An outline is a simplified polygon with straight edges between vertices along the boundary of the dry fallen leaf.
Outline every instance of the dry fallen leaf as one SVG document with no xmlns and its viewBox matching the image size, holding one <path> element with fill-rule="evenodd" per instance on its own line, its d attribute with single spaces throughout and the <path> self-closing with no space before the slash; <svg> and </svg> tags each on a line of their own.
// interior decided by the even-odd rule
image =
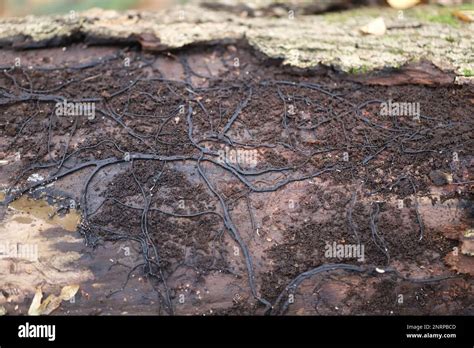
<svg viewBox="0 0 474 348">
<path fill-rule="evenodd" d="M 57 295 L 50 294 L 43 302 L 40 307 L 39 310 L 40 315 L 48 315 L 51 313 L 61 305 L 62 300 L 61 298 L 56 296 Z"/>
<path fill-rule="evenodd" d="M 386 31 L 386 27 L 384 19 L 381 17 L 379 17 L 374 20 L 366 25 L 360 28 L 360 31 L 365 34 L 378 35 L 384 35 Z"/>
<path fill-rule="evenodd" d="M 466 22 L 474 22 L 474 10 L 460 10 L 452 12 L 454 13 L 452 14 L 459 19 Z"/>
<path fill-rule="evenodd" d="M 35 315 L 40 315 L 39 309 L 41 305 L 41 301 L 43 296 L 42 292 L 41 287 L 38 287 L 36 290 L 34 297 L 28 311 L 28 315 L 34 316 Z"/>
<path fill-rule="evenodd" d="M 7 311 L 4 306 L 0 306 L 0 316 L 2 316 L 8 313 L 7 312 Z"/>
<path fill-rule="evenodd" d="M 402 10 L 410 8 L 420 3 L 420 0 L 387 0 L 388 4 L 393 8 L 400 10 Z"/>
<path fill-rule="evenodd" d="M 70 285 L 63 287 L 59 296 L 53 294 L 49 295 L 42 303 L 41 300 L 43 295 L 40 287 L 37 289 L 34 297 L 29 309 L 28 314 L 31 315 L 48 315 L 58 308 L 62 301 L 67 301 L 73 298 L 79 289 L 79 285 Z"/>
<path fill-rule="evenodd" d="M 79 289 L 79 285 L 69 285 L 62 288 L 62 289 L 59 297 L 64 301 L 68 301 L 72 299 L 78 291 Z"/>
</svg>

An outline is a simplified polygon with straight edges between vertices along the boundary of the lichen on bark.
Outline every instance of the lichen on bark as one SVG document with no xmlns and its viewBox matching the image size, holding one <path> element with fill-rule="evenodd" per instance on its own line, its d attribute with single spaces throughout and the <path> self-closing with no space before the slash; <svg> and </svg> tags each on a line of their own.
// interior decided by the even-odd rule
<svg viewBox="0 0 474 348">
<path fill-rule="evenodd" d="M 230 10 L 214 10 L 197 2 L 156 12 L 139 12 L 135 11 L 119 12 L 94 9 L 74 15 L 0 19 L 0 46 L 22 48 L 66 44 L 72 40 L 83 40 L 87 42 L 140 42 L 145 49 L 156 50 L 176 49 L 191 44 L 245 40 L 258 51 L 271 58 L 281 59 L 285 64 L 301 68 L 311 68 L 320 65 L 332 66 L 346 72 L 367 72 L 378 69 L 399 67 L 411 62 L 421 60 L 431 61 L 442 70 L 453 71 L 463 81 L 472 81 L 474 68 L 473 38 L 474 24 L 461 22 L 455 25 L 436 20 L 436 15 L 449 13 L 452 9 L 423 6 L 401 12 L 390 8 L 360 8 L 347 11 L 305 15 L 297 11 L 287 15 L 250 16 Z M 380 15 L 384 18 L 388 30 L 383 36 L 365 35 L 358 29 Z M 306 5 L 304 1 L 291 2 L 294 9 Z"/>
</svg>

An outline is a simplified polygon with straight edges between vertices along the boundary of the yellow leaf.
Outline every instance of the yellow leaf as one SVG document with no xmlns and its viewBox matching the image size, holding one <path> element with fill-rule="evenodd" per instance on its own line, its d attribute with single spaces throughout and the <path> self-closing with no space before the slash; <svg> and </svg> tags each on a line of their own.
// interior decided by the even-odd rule
<svg viewBox="0 0 474 348">
<path fill-rule="evenodd" d="M 58 296 L 52 294 L 47 297 L 42 303 L 41 301 L 43 296 L 40 286 L 36 291 L 35 295 L 29 309 L 28 314 L 31 315 L 48 315 L 58 308 L 62 301 L 67 301 L 74 297 L 79 289 L 79 285 L 69 285 L 62 288 L 60 295 Z"/>
<path fill-rule="evenodd" d="M 54 311 L 54 310 L 58 308 L 62 301 L 61 298 L 60 298 L 55 295 L 51 294 L 43 302 L 40 307 L 39 310 L 40 315 L 47 315 Z"/>
<path fill-rule="evenodd" d="M 40 315 L 39 309 L 41 305 L 41 301 L 43 296 L 42 292 L 41 287 L 38 287 L 36 291 L 33 299 L 28 311 L 28 315 L 34 316 L 36 315 Z"/>
<path fill-rule="evenodd" d="M 468 22 L 473 22 L 474 20 L 474 10 L 460 10 L 458 11 L 454 11 L 453 14 L 454 16 L 463 21 Z"/>
<path fill-rule="evenodd" d="M 62 300 L 67 301 L 71 300 L 75 295 L 79 289 L 79 285 L 75 285 L 77 284 L 73 285 L 70 285 L 63 287 L 59 296 Z"/>
<path fill-rule="evenodd" d="M 420 0 L 387 0 L 388 4 L 393 8 L 400 10 L 404 10 L 412 7 L 420 3 Z"/>
</svg>

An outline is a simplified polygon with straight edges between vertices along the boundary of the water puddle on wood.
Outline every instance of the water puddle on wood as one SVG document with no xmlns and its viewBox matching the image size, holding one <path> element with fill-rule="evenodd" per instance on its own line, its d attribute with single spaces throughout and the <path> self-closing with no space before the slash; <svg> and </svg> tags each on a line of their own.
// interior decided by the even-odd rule
<svg viewBox="0 0 474 348">
<path fill-rule="evenodd" d="M 68 209 L 68 212 L 64 214 L 57 214 L 57 208 L 49 204 L 46 200 L 40 199 L 33 199 L 26 196 L 23 196 L 9 204 L 9 208 L 10 208 L 18 212 L 23 212 L 36 218 L 44 221 L 51 225 L 62 227 L 64 229 L 71 232 L 76 231 L 77 225 L 79 224 L 81 216 L 76 209 Z M 16 216 L 12 219 L 21 224 L 30 224 L 33 220 L 27 216 Z M 4 200 L 5 193 L 0 192 L 0 200 Z"/>
</svg>

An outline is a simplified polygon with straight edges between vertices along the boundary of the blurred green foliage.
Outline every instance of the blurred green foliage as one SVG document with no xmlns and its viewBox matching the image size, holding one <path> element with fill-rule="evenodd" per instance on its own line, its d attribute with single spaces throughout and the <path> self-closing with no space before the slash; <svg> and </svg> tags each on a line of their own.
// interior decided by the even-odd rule
<svg viewBox="0 0 474 348">
<path fill-rule="evenodd" d="M 20 15 L 31 14 L 38 15 L 62 13 L 67 13 L 72 10 L 77 11 L 83 11 L 95 7 L 99 7 L 105 9 L 110 9 L 123 10 L 137 7 L 141 0 L 0 0 L 3 4 L 3 11 L 8 15 Z"/>
</svg>

